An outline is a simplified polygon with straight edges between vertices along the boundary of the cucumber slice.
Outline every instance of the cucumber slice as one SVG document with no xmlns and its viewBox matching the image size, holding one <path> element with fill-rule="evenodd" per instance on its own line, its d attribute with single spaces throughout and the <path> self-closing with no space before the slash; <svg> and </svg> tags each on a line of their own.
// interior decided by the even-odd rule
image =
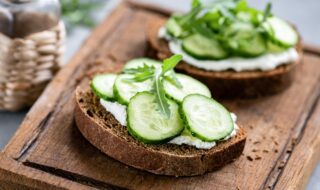
<svg viewBox="0 0 320 190">
<path fill-rule="evenodd" d="M 267 48 L 266 42 L 264 38 L 261 34 L 255 34 L 255 35 L 248 39 L 239 41 L 239 48 L 240 49 L 236 50 L 238 54 L 243 56 L 246 57 L 255 57 L 260 55 L 266 52 Z"/>
<path fill-rule="evenodd" d="M 106 100 L 114 100 L 113 86 L 117 76 L 116 74 L 101 74 L 94 76 L 94 77 L 91 82 L 91 88 L 94 93 L 99 97 Z"/>
<path fill-rule="evenodd" d="M 232 50 L 235 54 L 247 57 L 254 57 L 263 54 L 267 49 L 266 43 L 264 38 L 261 34 L 257 33 L 255 28 L 251 23 L 241 22 L 236 22 L 232 24 L 226 29 L 225 34 L 229 37 L 228 41 L 228 45 Z"/>
<path fill-rule="evenodd" d="M 160 111 L 156 109 L 158 105 L 155 100 L 156 96 L 148 92 L 140 92 L 131 99 L 127 109 L 128 115 L 127 122 L 128 120 L 128 129 L 130 134 L 137 139 L 145 143 L 152 144 L 164 143 L 177 136 L 182 132 L 184 128 L 182 119 L 179 114 L 179 108 L 178 104 L 171 100 L 168 101 L 170 108 L 171 115 L 170 118 L 166 118 Z"/>
<path fill-rule="evenodd" d="M 210 59 L 217 60 L 225 58 L 228 56 L 228 53 L 217 40 L 213 39 L 210 39 L 202 35 L 198 34 L 194 34 L 182 40 L 182 47 L 184 51 L 185 51 L 192 56 L 198 59 Z"/>
<path fill-rule="evenodd" d="M 181 103 L 186 96 L 192 94 L 201 94 L 207 97 L 211 97 L 211 93 L 207 86 L 202 83 L 199 81 L 189 76 L 182 74 L 176 74 L 177 80 L 181 83 L 183 87 L 181 88 L 176 87 L 176 86 L 169 81 L 168 80 L 164 80 L 164 88 L 167 95 L 168 96 L 179 103 Z"/>
<path fill-rule="evenodd" d="M 188 95 L 183 101 L 182 106 L 182 114 L 185 120 L 187 129 L 195 136 L 204 141 L 210 142 L 224 139 L 226 136 L 230 135 L 234 128 L 234 124 L 230 113 L 220 104 L 214 100 L 205 96 L 196 94 Z"/>
<path fill-rule="evenodd" d="M 280 52 L 285 51 L 285 48 L 274 43 L 270 41 L 267 42 L 268 52 L 272 53 L 276 53 Z"/>
<path fill-rule="evenodd" d="M 166 25 L 166 29 L 168 33 L 174 37 L 178 37 L 182 35 L 183 34 L 183 30 L 176 20 L 175 17 L 171 17 L 167 22 Z"/>
<path fill-rule="evenodd" d="M 120 74 L 116 79 L 114 85 L 114 95 L 118 102 L 122 104 L 127 105 L 132 97 L 135 95 L 136 95 L 136 93 L 144 91 L 150 91 L 152 87 L 152 80 L 148 80 L 141 82 L 135 82 L 129 81 L 131 82 L 125 81 L 132 78 L 133 78 L 133 76 L 128 74 Z"/>
<path fill-rule="evenodd" d="M 149 66 L 161 67 L 162 63 L 160 61 L 152 60 L 154 59 L 144 58 L 137 58 L 135 59 L 134 59 L 130 61 L 125 64 L 124 69 L 130 69 L 134 68 L 143 67 L 144 63 L 145 64 Z"/>
<path fill-rule="evenodd" d="M 263 25 L 263 26 L 266 30 L 268 35 L 273 42 L 284 47 L 288 48 L 293 46 L 297 44 L 298 40 L 298 35 L 294 28 L 289 24 L 285 21 L 279 18 L 275 17 L 271 17 L 266 20 L 266 21 Z"/>
</svg>

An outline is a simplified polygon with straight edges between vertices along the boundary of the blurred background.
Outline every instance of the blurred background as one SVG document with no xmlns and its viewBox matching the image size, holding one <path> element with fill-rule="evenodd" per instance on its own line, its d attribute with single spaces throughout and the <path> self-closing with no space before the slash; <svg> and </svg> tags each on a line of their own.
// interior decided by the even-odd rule
<svg viewBox="0 0 320 190">
<path fill-rule="evenodd" d="M 60 2 L 62 6 L 61 16 L 67 28 L 66 49 L 63 59 L 63 63 L 66 64 L 77 51 L 80 47 L 82 43 L 90 33 L 93 27 L 104 19 L 121 0 L 61 0 Z M 273 6 L 272 12 L 276 15 L 290 21 L 295 24 L 300 32 L 305 43 L 320 46 L 320 10 L 320 0 L 275 0 L 271 1 Z M 14 133 L 29 110 L 25 109 L 16 113 L 4 111 L 0 111 L 0 150 L 3 149 Z M 185 11 L 189 9 L 190 1 L 192 0 L 133 0 L 136 1 L 151 4 L 174 11 Z M 307 188 L 309 190 L 320 190 L 320 163 L 314 172 Z M 263 9 L 268 1 L 264 0 L 248 0 L 251 5 L 260 9 Z"/>
</svg>

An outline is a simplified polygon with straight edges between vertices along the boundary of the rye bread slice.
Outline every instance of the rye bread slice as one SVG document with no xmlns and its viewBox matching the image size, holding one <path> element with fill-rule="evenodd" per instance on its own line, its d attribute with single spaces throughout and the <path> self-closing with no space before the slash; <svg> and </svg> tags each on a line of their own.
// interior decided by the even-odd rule
<svg viewBox="0 0 320 190">
<path fill-rule="evenodd" d="M 296 75 L 297 67 L 302 60 L 302 49 L 301 40 L 300 40 L 296 47 L 300 57 L 298 61 L 288 64 L 282 65 L 273 70 L 267 71 L 262 71 L 258 70 L 254 71 L 247 71 L 237 72 L 230 70 L 217 72 L 215 71 L 207 71 L 193 66 L 183 62 L 176 66 L 176 70 L 179 72 L 185 73 L 203 82 L 211 89 L 212 93 L 215 98 L 233 98 L 237 97 L 244 98 L 256 97 L 281 92 L 291 85 Z M 162 17 L 159 17 L 148 24 L 148 40 L 150 48 L 148 54 L 161 60 L 171 56 L 172 54 L 169 49 L 167 41 L 163 39 L 158 38 L 158 32 L 160 27 L 164 26 L 166 19 Z"/>
<path fill-rule="evenodd" d="M 189 176 L 200 175 L 217 169 L 231 162 L 235 159 L 240 156 L 244 148 L 246 139 L 246 134 L 242 128 L 239 129 L 236 136 L 226 141 L 220 142 L 214 147 L 208 150 L 195 149 L 195 147 L 184 145 L 181 146 L 172 144 L 148 145 L 141 143 L 129 135 L 127 128 L 123 126 L 116 120 L 112 114 L 108 112 L 100 105 L 99 98 L 94 95 L 90 90 L 82 90 L 78 88 L 76 91 L 76 98 L 75 119 L 77 127 L 85 138 L 96 147 L 109 156 L 123 163 L 138 169 L 145 170 L 155 174 L 178 176 Z"/>
</svg>

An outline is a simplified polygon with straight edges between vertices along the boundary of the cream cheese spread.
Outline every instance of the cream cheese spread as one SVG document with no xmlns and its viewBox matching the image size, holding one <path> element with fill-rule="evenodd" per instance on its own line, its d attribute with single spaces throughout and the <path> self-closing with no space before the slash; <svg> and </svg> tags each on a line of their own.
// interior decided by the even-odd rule
<svg viewBox="0 0 320 190">
<path fill-rule="evenodd" d="M 173 39 L 168 35 L 165 28 L 161 28 L 158 33 L 158 37 L 165 39 L 169 42 L 169 47 L 170 51 L 174 54 L 179 54 L 183 55 L 183 60 L 187 63 L 198 68 L 210 71 L 224 71 L 230 69 L 238 72 L 245 71 L 259 70 L 264 71 L 272 70 L 281 65 L 288 64 L 298 60 L 299 58 L 298 52 L 295 48 L 291 48 L 287 50 L 282 52 L 272 53 L 267 53 L 263 55 L 257 57 L 251 58 L 233 57 L 221 60 L 199 60 L 191 56 L 184 51 L 183 50 L 181 45 L 181 41 Z"/>
<path fill-rule="evenodd" d="M 102 99 L 100 99 L 100 104 L 109 112 L 116 118 L 121 125 L 126 126 L 127 124 L 127 117 L 126 106 L 123 105 L 116 102 L 107 101 Z"/>
<path fill-rule="evenodd" d="M 180 136 L 176 137 L 167 143 L 181 145 L 183 144 L 193 146 L 199 149 L 210 149 L 216 145 L 216 142 L 206 142 L 194 137 L 186 130 L 184 130 Z M 127 122 L 126 118 L 127 118 L 126 106 L 123 105 L 116 102 L 107 101 L 102 99 L 100 99 L 100 104 L 118 120 L 121 125 L 126 126 Z M 237 132 L 238 128 L 239 129 L 236 123 L 237 118 L 235 114 L 231 113 L 231 116 L 233 120 L 234 124 L 234 129 L 231 134 L 223 139 L 223 140 L 227 140 L 235 136 Z"/>
<path fill-rule="evenodd" d="M 180 145 L 184 144 L 187 145 L 194 146 L 199 149 L 210 149 L 216 145 L 216 142 L 206 142 L 201 140 L 197 138 L 192 136 L 187 130 L 184 130 L 181 134 L 181 135 L 169 141 L 169 143 L 174 144 Z M 235 114 L 231 112 L 231 116 L 233 120 L 234 124 L 234 129 L 231 134 L 223 139 L 223 140 L 227 140 L 235 136 L 237 132 L 238 128 L 239 129 L 236 123 L 237 118 Z"/>
</svg>

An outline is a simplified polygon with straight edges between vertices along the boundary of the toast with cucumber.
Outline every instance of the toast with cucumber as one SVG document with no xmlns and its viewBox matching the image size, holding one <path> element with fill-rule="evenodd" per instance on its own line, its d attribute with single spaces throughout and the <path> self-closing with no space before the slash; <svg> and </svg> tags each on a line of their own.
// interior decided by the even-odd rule
<svg viewBox="0 0 320 190">
<path fill-rule="evenodd" d="M 297 67 L 302 59 L 302 52 L 301 41 L 296 29 L 285 21 L 271 14 L 271 4 L 269 4 L 264 11 L 260 11 L 249 6 L 245 0 L 235 1 L 237 0 L 213 1 L 205 4 L 198 1 L 194 0 L 192 4 L 192 8 L 187 14 L 174 14 L 168 19 L 163 17 L 159 17 L 150 23 L 148 29 L 149 52 L 150 56 L 162 59 L 169 57 L 173 54 L 182 54 L 184 58 L 182 63 L 178 64 L 175 70 L 189 75 L 199 80 L 207 85 L 210 89 L 214 90 L 214 97 L 221 98 L 248 97 L 255 97 L 280 92 L 289 87 L 294 80 Z"/>
<path fill-rule="evenodd" d="M 162 62 L 146 58 L 139 58 L 129 61 L 124 67 L 122 73 L 115 74 L 109 73 L 103 73 L 95 75 L 88 86 L 84 88 L 77 88 L 76 95 L 75 121 L 80 131 L 88 141 L 109 156 L 127 165 L 156 174 L 176 176 L 191 176 L 204 174 L 222 167 L 240 156 L 244 148 L 246 139 L 246 132 L 236 123 L 236 116 L 215 100 L 211 98 L 211 93 L 207 86 L 192 77 L 182 74 L 175 73 L 174 68 L 182 59 L 182 55 L 175 55 Z"/>
</svg>

